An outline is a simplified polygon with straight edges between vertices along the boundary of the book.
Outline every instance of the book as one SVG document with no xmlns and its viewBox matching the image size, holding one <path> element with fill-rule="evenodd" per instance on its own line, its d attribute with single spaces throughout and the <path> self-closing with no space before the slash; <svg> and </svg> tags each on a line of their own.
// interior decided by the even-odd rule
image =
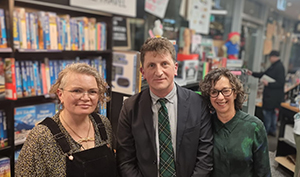
<svg viewBox="0 0 300 177">
<path fill-rule="evenodd" d="M 14 121 L 15 141 L 14 139 L 15 145 L 23 144 L 28 134 L 33 127 L 34 127 L 36 114 L 35 110 L 35 106 L 26 106 L 22 107 L 18 107 L 14 109 Z"/>
<path fill-rule="evenodd" d="M 27 76 L 25 62 L 23 61 L 21 61 L 21 71 L 22 75 L 21 73 L 22 79 L 22 89 L 23 97 L 28 97 L 29 95 L 29 89 L 28 85 Z"/>
<path fill-rule="evenodd" d="M 50 49 L 58 49 L 58 33 L 57 24 L 56 13 L 51 12 L 47 12 L 47 13 L 49 17 L 49 35 L 50 45 Z"/>
<path fill-rule="evenodd" d="M 19 27 L 20 41 L 20 48 L 25 49 L 27 49 L 27 38 L 26 33 L 27 35 L 26 28 L 26 19 L 25 8 L 17 8 L 13 9 L 17 12 L 18 18 Z"/>
<path fill-rule="evenodd" d="M 15 61 L 15 66 L 16 70 L 15 68 L 16 82 L 16 88 L 17 96 L 18 98 L 22 98 L 23 96 L 23 91 L 22 80 L 22 76 L 20 63 L 19 61 Z"/>
<path fill-rule="evenodd" d="M 10 167 L 10 159 L 7 157 L 1 157 L 0 160 L 0 177 L 9 177 L 11 176 Z"/>
<path fill-rule="evenodd" d="M 14 122 L 15 136 L 15 145 L 22 144 L 26 139 L 31 129 L 35 126 L 45 118 L 48 117 L 52 117 L 55 113 L 55 104 L 53 103 L 43 103 L 45 104 L 31 105 L 32 106 L 16 107 L 15 110 L 14 118 L 15 124 Z"/>
<path fill-rule="evenodd" d="M 6 99 L 15 100 L 17 99 L 16 89 L 16 85 L 15 68 L 15 59 L 13 58 L 5 58 L 5 97 Z"/>
<path fill-rule="evenodd" d="M 20 47 L 20 26 L 19 28 L 20 22 L 19 24 L 20 19 L 18 13 L 18 11 L 14 10 L 13 13 L 13 35 L 14 47 L 15 49 L 19 49 Z"/>
<path fill-rule="evenodd" d="M 7 39 L 6 30 L 5 17 L 4 10 L 2 9 L 0 9 L 0 48 L 7 48 Z"/>
<path fill-rule="evenodd" d="M 4 61 L 1 57 L 0 59 L 0 100 L 6 99 L 5 98 L 5 73 L 4 69 L 5 71 L 4 65 Z"/>
<path fill-rule="evenodd" d="M 7 118 L 4 110 L 0 110 L 0 149 L 7 146 L 8 144 L 7 128 Z"/>
</svg>

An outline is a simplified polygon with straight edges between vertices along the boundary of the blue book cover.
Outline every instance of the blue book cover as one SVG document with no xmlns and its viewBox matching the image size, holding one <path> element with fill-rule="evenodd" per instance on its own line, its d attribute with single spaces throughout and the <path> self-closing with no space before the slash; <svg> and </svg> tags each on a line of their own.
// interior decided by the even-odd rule
<svg viewBox="0 0 300 177">
<path fill-rule="evenodd" d="M 107 48 L 106 42 L 107 44 L 106 39 L 106 23 L 105 22 L 101 22 L 101 50 L 106 50 Z"/>
<path fill-rule="evenodd" d="M 0 9 L 0 24 L 1 30 L 0 41 L 0 45 L 1 47 L 6 48 L 7 46 L 7 39 L 6 32 L 5 17 L 4 10 L 2 9 Z"/>
<path fill-rule="evenodd" d="M 35 126 L 36 118 L 36 111 L 35 106 L 26 106 L 24 107 L 16 107 L 14 113 L 14 123 L 15 141 L 15 145 L 21 144 L 24 143 L 25 140 L 27 136 L 31 129 Z"/>
<path fill-rule="evenodd" d="M 54 61 L 53 60 L 49 60 L 49 68 L 50 82 L 51 87 L 55 82 L 56 81 L 55 76 Z"/>
<path fill-rule="evenodd" d="M 23 97 L 23 92 L 22 79 L 21 68 L 20 63 L 19 61 L 15 61 L 15 71 L 16 83 L 16 87 L 17 97 L 19 98 Z"/>
<path fill-rule="evenodd" d="M 54 75 L 54 84 L 56 80 L 57 80 L 59 72 L 60 72 L 59 63 L 59 61 L 57 60 L 51 60 L 53 61 Z"/>
<path fill-rule="evenodd" d="M 38 49 L 37 46 L 38 48 L 38 44 L 37 35 L 38 37 L 37 30 L 37 18 L 35 14 L 36 13 L 29 13 L 29 19 L 30 37 L 31 48 L 34 49 Z"/>
<path fill-rule="evenodd" d="M 32 48 L 31 41 L 31 33 L 32 29 L 30 27 L 30 22 L 29 13 L 27 12 L 25 12 L 26 24 L 26 33 L 27 45 L 27 49 L 31 49 Z"/>
<path fill-rule="evenodd" d="M 40 78 L 39 66 L 39 62 L 38 61 L 34 61 L 33 63 L 34 79 L 34 83 L 36 94 L 37 95 L 42 95 L 41 81 Z"/>
<path fill-rule="evenodd" d="M 23 61 L 21 61 L 21 67 L 22 79 L 22 83 L 23 97 L 25 97 L 29 96 L 29 89 L 28 87 L 27 76 L 25 62 Z"/>
<path fill-rule="evenodd" d="M 14 151 L 16 152 L 13 154 L 15 154 L 14 157 L 15 165 L 17 161 L 20 153 L 21 149 L 19 149 Z"/>
<path fill-rule="evenodd" d="M 7 128 L 6 117 L 5 112 L 2 110 L 0 110 L 0 149 L 7 146 L 8 144 Z"/>
<path fill-rule="evenodd" d="M 47 117 L 51 117 L 54 116 L 55 112 L 55 103 L 47 103 L 43 104 L 35 105 L 36 111 L 36 122 L 35 122 L 36 124 L 40 122 Z"/>
<path fill-rule="evenodd" d="M 51 49 L 50 40 L 50 31 L 49 27 L 50 29 L 49 24 L 49 14 L 48 16 L 47 12 L 43 18 L 43 28 L 44 44 L 44 49 L 48 49 L 47 50 Z"/>
<path fill-rule="evenodd" d="M 63 32 L 62 19 L 61 21 L 60 17 L 57 16 L 56 18 L 57 28 L 58 32 L 57 30 L 58 36 L 58 49 L 60 50 L 64 50 L 63 37 Z"/>
<path fill-rule="evenodd" d="M 30 91 L 28 92 L 30 92 L 30 96 L 35 96 L 36 94 L 35 95 L 34 79 L 34 73 L 32 63 L 32 61 L 25 61 L 26 66 L 27 78 L 28 86 Z"/>
</svg>

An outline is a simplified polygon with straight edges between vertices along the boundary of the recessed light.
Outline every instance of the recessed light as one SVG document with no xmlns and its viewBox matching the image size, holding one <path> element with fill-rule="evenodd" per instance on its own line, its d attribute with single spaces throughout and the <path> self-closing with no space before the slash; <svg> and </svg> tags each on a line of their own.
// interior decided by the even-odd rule
<svg viewBox="0 0 300 177">
<path fill-rule="evenodd" d="M 288 7 L 292 6 L 292 4 L 293 3 L 289 2 L 287 4 Z"/>
</svg>

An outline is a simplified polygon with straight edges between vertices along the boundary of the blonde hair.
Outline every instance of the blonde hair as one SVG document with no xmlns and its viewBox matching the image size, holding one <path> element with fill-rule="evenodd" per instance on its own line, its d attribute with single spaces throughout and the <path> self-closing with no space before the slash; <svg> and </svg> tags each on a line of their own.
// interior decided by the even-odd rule
<svg viewBox="0 0 300 177">
<path fill-rule="evenodd" d="M 55 94 L 57 98 L 58 96 L 56 92 L 59 88 L 64 88 L 67 82 L 67 80 L 70 74 L 74 73 L 85 74 L 91 76 L 92 76 L 96 79 L 99 95 L 99 97 L 98 98 L 100 103 L 102 104 L 109 101 L 111 99 L 106 95 L 107 91 L 108 85 L 105 81 L 100 75 L 96 68 L 92 67 L 89 65 L 85 63 L 72 63 L 74 64 L 67 65 L 66 68 L 61 71 L 58 75 L 58 77 L 56 81 L 52 86 L 49 93 L 51 94 Z M 99 105 L 97 105 L 96 109 L 93 111 L 97 112 L 99 109 Z"/>
</svg>

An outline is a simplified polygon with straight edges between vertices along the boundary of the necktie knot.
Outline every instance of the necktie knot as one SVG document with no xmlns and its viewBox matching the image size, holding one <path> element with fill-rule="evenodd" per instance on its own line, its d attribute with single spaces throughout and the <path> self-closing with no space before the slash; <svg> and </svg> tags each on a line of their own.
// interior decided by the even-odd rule
<svg viewBox="0 0 300 177">
<path fill-rule="evenodd" d="M 158 101 L 162 106 L 166 106 L 164 105 L 169 101 L 165 98 L 162 98 L 158 99 Z"/>
</svg>

